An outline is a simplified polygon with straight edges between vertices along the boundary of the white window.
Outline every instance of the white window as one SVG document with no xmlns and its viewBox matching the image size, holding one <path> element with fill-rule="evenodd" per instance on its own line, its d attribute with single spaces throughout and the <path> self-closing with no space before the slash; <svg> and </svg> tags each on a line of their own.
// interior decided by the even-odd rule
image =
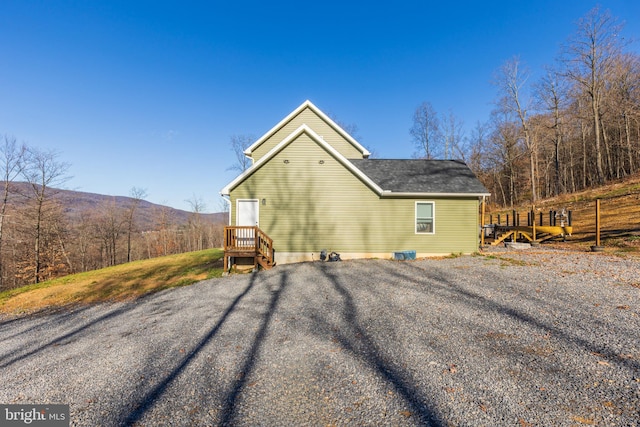
<svg viewBox="0 0 640 427">
<path fill-rule="evenodd" d="M 434 202 L 416 202 L 415 216 L 416 220 L 415 223 L 415 232 L 418 234 L 432 234 L 435 232 L 434 221 Z"/>
</svg>

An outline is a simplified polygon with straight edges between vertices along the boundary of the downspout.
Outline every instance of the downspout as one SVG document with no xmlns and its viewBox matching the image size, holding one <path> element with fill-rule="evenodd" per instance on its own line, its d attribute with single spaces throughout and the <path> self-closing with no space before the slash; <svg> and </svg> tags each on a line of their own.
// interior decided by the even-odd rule
<svg viewBox="0 0 640 427">
<path fill-rule="evenodd" d="M 485 241 L 485 232 L 484 228 L 485 224 L 484 225 L 485 219 L 485 205 L 486 199 L 484 195 L 483 194 L 481 201 L 481 219 L 480 221 L 481 225 L 480 229 L 481 233 L 481 240 L 480 247 L 484 249 Z"/>
<path fill-rule="evenodd" d="M 229 208 L 228 213 L 228 225 L 231 226 L 231 210 L 232 206 L 230 198 L 230 196 L 226 197 L 225 196 L 224 194 L 220 193 L 220 195 L 224 201 L 225 200 L 228 204 Z"/>
</svg>

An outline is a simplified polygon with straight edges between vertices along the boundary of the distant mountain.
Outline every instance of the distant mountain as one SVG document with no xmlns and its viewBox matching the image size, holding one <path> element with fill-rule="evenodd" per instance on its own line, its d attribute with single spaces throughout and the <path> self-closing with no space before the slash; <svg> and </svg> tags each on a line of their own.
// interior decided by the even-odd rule
<svg viewBox="0 0 640 427">
<path fill-rule="evenodd" d="M 118 208 L 126 209 L 135 201 L 131 197 L 121 196 L 111 196 L 92 193 L 51 188 L 51 192 L 61 204 L 65 212 L 71 218 L 79 216 L 86 212 L 97 212 L 112 203 Z M 140 230 L 151 229 L 157 224 L 160 215 L 168 216 L 173 224 L 185 224 L 194 213 L 141 200 L 136 212 L 136 221 Z M 12 195 L 11 202 L 19 204 L 22 200 L 19 194 L 28 194 L 31 190 L 30 184 L 23 182 L 11 183 Z M 218 213 L 201 213 L 200 217 L 204 222 L 228 224 L 228 212 Z"/>
</svg>

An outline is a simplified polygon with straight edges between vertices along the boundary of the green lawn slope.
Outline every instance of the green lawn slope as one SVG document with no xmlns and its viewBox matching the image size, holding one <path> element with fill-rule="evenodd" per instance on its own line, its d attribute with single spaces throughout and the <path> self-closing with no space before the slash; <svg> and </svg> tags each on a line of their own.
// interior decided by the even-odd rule
<svg viewBox="0 0 640 427">
<path fill-rule="evenodd" d="M 15 316 L 47 310 L 112 301 L 123 301 L 132 300 L 148 294 L 172 287 L 183 286 L 222 275 L 222 263 L 223 251 L 219 249 L 206 250 L 137 261 L 93 271 L 75 274 L 36 284 L 0 292 L 0 314 Z"/>
</svg>

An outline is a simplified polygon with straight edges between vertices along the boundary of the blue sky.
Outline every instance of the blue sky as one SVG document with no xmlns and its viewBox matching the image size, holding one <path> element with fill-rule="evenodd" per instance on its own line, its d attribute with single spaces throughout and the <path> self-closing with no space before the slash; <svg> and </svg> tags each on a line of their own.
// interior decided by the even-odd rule
<svg viewBox="0 0 640 427">
<path fill-rule="evenodd" d="M 55 1 L 1 0 L 0 13 L 0 131 L 38 148 L 59 150 L 60 160 L 70 162 L 68 189 L 112 195 L 128 195 L 132 187 L 146 188 L 149 201 L 188 210 L 187 199 L 200 198 L 211 212 L 220 210 L 219 190 L 237 175 L 226 169 L 235 161 L 228 142 L 233 134 L 260 136 L 307 99 L 340 122 L 357 125 L 361 143 L 382 158 L 409 158 L 414 151 L 409 132 L 415 107 L 428 100 L 439 113 L 453 112 L 469 130 L 478 122 L 487 121 L 497 93 L 490 80 L 502 63 L 516 55 L 532 70 L 534 79 L 557 56 L 560 47 L 575 30 L 576 21 L 598 3 L 626 24 L 624 36 L 640 39 L 640 2 L 633 0 L 590 1 L 580 0 L 430 2 L 426 1 L 364 2 L 333 1 L 314 2 L 216 1 Z M 640 41 L 629 48 L 638 53 Z"/>
</svg>

